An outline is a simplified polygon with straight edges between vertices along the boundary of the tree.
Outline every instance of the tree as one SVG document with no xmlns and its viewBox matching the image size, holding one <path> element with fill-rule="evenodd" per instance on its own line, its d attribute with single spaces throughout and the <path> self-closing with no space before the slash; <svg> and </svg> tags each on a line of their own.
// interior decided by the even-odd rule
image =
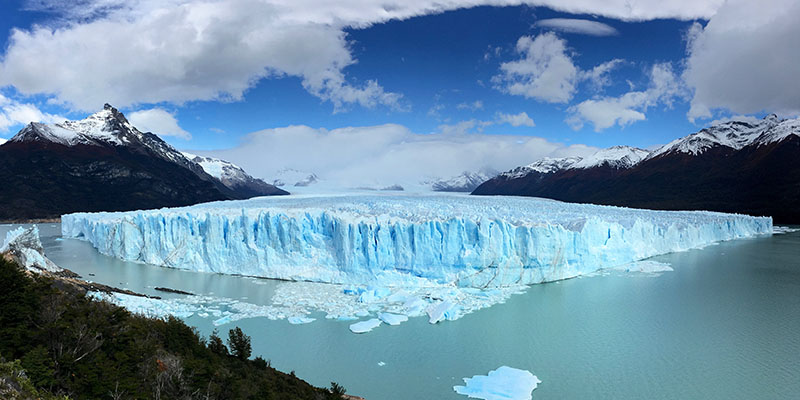
<svg viewBox="0 0 800 400">
<path fill-rule="evenodd" d="M 341 385 L 335 382 L 331 382 L 331 386 L 330 391 L 332 395 L 334 395 L 335 398 L 339 398 L 346 393 L 346 389 Z"/>
<path fill-rule="evenodd" d="M 216 328 L 212 333 L 209 338 L 208 344 L 208 348 L 215 353 L 221 355 L 226 356 L 229 354 L 227 348 L 220 337 L 218 336 Z"/>
<path fill-rule="evenodd" d="M 251 338 L 243 333 L 243 331 L 238 327 L 230 330 L 229 333 L 228 346 L 232 354 L 236 357 L 243 360 L 249 358 L 252 352 L 251 343 Z"/>
</svg>

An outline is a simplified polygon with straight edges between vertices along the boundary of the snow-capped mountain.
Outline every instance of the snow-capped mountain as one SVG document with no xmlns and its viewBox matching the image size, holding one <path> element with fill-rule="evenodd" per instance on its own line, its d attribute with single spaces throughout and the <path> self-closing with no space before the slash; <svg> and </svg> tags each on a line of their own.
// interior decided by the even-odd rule
<svg viewBox="0 0 800 400">
<path fill-rule="evenodd" d="M 7 140 L 2 138 L 0 138 L 0 145 L 1 145 L 7 142 Z"/>
<path fill-rule="evenodd" d="M 763 119 L 754 123 L 741 121 L 730 121 L 704 129 L 696 133 L 675 140 L 653 152 L 650 157 L 654 158 L 660 155 L 670 153 L 684 153 L 694 155 L 699 155 L 711 148 L 718 147 L 726 147 L 737 150 L 750 145 L 764 145 L 782 140 L 789 135 L 798 134 L 799 119 L 780 120 L 775 114 L 771 114 Z"/>
<path fill-rule="evenodd" d="M 504 172 L 498 176 L 507 179 L 519 179 L 532 173 L 547 174 L 566 169 L 567 169 L 582 159 L 580 157 L 558 158 L 551 158 L 547 157 L 525 166 L 517 167 L 509 171 Z"/>
<path fill-rule="evenodd" d="M 31 122 L 0 148 L 0 179 L 8 189 L 0 192 L 0 220 L 56 217 L 64 213 L 79 211 L 117 211 L 187 205 L 202 202 L 251 197 L 230 189 L 218 179 L 205 172 L 201 165 L 189 159 L 153 133 L 141 132 L 129 123 L 122 113 L 107 104 L 102 110 L 82 120 L 52 124 Z M 276 188 L 276 194 L 285 193 Z"/>
<path fill-rule="evenodd" d="M 320 179 L 315 173 L 296 170 L 296 169 L 287 168 L 278 171 L 273 175 L 274 177 L 272 184 L 278 187 L 307 187 L 318 183 Z"/>
<path fill-rule="evenodd" d="M 479 186 L 472 194 L 499 194 L 544 197 L 573 202 L 582 202 L 659 209 L 702 209 L 773 216 L 778 222 L 800 222 L 800 184 L 800 119 L 781 120 L 773 114 L 759 121 L 733 121 L 717 124 L 671 142 L 650 153 L 644 150 L 621 146 L 605 149 L 582 159 L 544 159 L 532 164 L 505 172 Z"/>
<path fill-rule="evenodd" d="M 497 171 L 484 169 L 476 172 L 466 171 L 459 175 L 449 178 L 423 182 L 423 184 L 430 187 L 433 191 L 448 192 L 471 192 L 481 184 L 486 181 L 497 175 Z"/>
<path fill-rule="evenodd" d="M 551 158 L 547 157 L 525 166 L 515 168 L 498 175 L 504 179 L 519 179 L 533 173 L 538 174 L 552 174 L 561 171 L 571 169 L 587 169 L 599 167 L 609 167 L 615 169 L 624 169 L 632 167 L 647 157 L 650 153 L 649 151 L 628 146 L 614 146 L 609 148 L 600 150 L 593 154 L 584 158 L 578 157 Z"/>
<path fill-rule="evenodd" d="M 206 173 L 217 179 L 224 185 L 243 197 L 251 197 L 278 194 L 286 194 L 286 192 L 280 189 L 248 174 L 240 167 L 227 161 L 211 157 L 200 156 L 185 152 L 181 152 L 186 158 L 200 165 Z"/>
<path fill-rule="evenodd" d="M 129 123 L 123 114 L 109 104 L 105 104 L 103 110 L 95 113 L 82 120 L 50 124 L 31 122 L 8 141 L 13 142 L 48 142 L 69 146 L 84 145 L 125 147 L 138 151 L 142 151 L 199 172 L 197 167 L 178 151 L 155 134 L 148 132 L 142 132 Z"/>
<path fill-rule="evenodd" d="M 625 169 L 630 168 L 637 164 L 648 156 L 650 152 L 646 150 L 628 146 L 614 146 L 606 149 L 603 149 L 572 164 L 566 168 L 581 169 L 587 169 L 606 166 L 616 169 Z"/>
</svg>

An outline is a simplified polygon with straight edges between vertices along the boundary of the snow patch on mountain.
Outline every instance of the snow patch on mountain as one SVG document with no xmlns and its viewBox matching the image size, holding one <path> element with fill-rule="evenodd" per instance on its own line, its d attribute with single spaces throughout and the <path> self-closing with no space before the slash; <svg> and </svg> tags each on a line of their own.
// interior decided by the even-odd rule
<svg viewBox="0 0 800 400">
<path fill-rule="evenodd" d="M 650 152 L 646 150 L 627 146 L 614 146 L 609 148 L 601 150 L 591 155 L 586 157 L 575 163 L 568 166 L 567 169 L 586 169 L 603 166 L 608 166 L 618 169 L 627 169 L 637 164 L 648 156 Z"/>
<path fill-rule="evenodd" d="M 32 122 L 8 141 L 13 142 L 47 141 L 67 146 L 83 145 L 106 146 L 128 146 L 146 150 L 164 159 L 194 170 L 200 169 L 179 152 L 156 135 L 152 133 L 143 133 L 129 123 L 123 114 L 109 104 L 105 104 L 103 110 L 93 114 L 82 120 L 72 121 L 65 121 L 61 123 L 51 124 Z"/>
<path fill-rule="evenodd" d="M 523 177 L 533 172 L 544 174 L 552 173 L 569 168 L 570 167 L 581 160 L 581 157 L 555 158 L 546 157 L 528 165 L 515 168 L 499 175 L 507 179 L 515 179 Z"/>
<path fill-rule="evenodd" d="M 699 155 L 711 148 L 719 146 L 727 147 L 735 150 L 739 150 L 750 145 L 760 146 L 780 141 L 792 135 L 800 135 L 800 119 L 781 120 L 774 114 L 770 114 L 758 122 L 736 121 L 729 121 L 703 129 L 693 134 L 675 140 L 653 152 L 648 158 L 652 158 L 669 153 L 684 153 L 692 155 Z"/>
</svg>

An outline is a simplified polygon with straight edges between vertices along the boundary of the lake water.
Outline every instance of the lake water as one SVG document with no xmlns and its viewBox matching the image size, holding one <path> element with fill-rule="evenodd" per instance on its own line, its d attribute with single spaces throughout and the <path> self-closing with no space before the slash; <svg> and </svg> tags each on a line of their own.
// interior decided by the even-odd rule
<svg viewBox="0 0 800 400">
<path fill-rule="evenodd" d="M 425 318 L 413 318 L 399 326 L 384 325 L 369 333 L 355 336 L 348 329 L 351 322 L 328 320 L 317 314 L 318 321 L 302 326 L 256 317 L 218 327 L 224 338 L 231 327 L 238 325 L 253 338 L 254 353 L 271 360 L 273 367 L 295 374 L 317 386 L 329 386 L 332 380 L 343 385 L 350 393 L 370 399 L 467 399 L 453 392 L 452 386 L 463 384 L 462 378 L 485 374 L 503 365 L 531 371 L 543 381 L 533 393 L 534 399 L 686 399 L 779 399 L 800 397 L 800 232 L 728 242 L 701 249 L 655 257 L 655 261 L 670 263 L 675 270 L 658 276 L 616 273 L 532 286 L 523 294 L 515 295 L 505 302 L 455 320 L 430 326 Z M 119 261 L 99 254 L 87 243 L 71 239 L 61 240 L 59 224 L 40 224 L 46 254 L 58 264 L 79 273 L 87 279 L 166 298 L 179 296 L 154 291 L 154 286 L 164 286 L 202 294 L 241 299 L 254 304 L 269 304 L 278 281 L 182 271 Z M 207 336 L 214 328 L 211 318 L 192 316 L 185 321 Z M 0 239 L 10 227 L 0 225 Z"/>
</svg>

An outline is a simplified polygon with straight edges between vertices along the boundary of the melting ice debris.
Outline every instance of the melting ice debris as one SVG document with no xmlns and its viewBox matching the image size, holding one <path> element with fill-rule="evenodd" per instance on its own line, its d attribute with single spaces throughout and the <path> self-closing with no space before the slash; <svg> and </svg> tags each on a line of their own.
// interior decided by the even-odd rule
<svg viewBox="0 0 800 400">
<path fill-rule="evenodd" d="M 43 247 L 40 240 L 38 227 L 35 225 L 29 228 L 20 227 L 11 231 L 7 232 L 5 240 L 3 244 L 0 248 L 0 253 L 8 253 L 27 269 L 34 272 L 46 271 L 53 273 L 63 272 L 63 270 L 45 256 Z"/>
<path fill-rule="evenodd" d="M 472 378 L 464 378 L 465 386 L 454 386 L 453 388 L 456 393 L 472 398 L 488 400 L 532 400 L 532 392 L 541 382 L 538 378 L 529 371 L 517 369 L 506 366 L 502 366 L 496 370 L 488 372 L 488 376 L 480 375 L 473 376 Z"/>
<path fill-rule="evenodd" d="M 773 229 L 773 234 L 785 234 L 800 231 L 800 229 L 783 226 L 774 226 Z"/>
<path fill-rule="evenodd" d="M 301 324 L 305 324 L 310 323 L 316 320 L 315 318 L 306 317 L 298 316 L 292 316 L 294 317 L 290 317 L 287 319 L 290 324 L 296 324 L 294 325 Z"/>
<path fill-rule="evenodd" d="M 369 332 L 373 329 L 381 325 L 381 319 L 371 319 L 364 321 L 358 322 L 350 325 L 349 329 L 354 333 L 364 333 Z"/>
<path fill-rule="evenodd" d="M 618 271 L 631 272 L 636 272 L 652 274 L 656 274 L 670 271 L 674 271 L 672 267 L 668 264 L 654 261 L 644 260 L 646 261 L 639 261 L 623 265 L 612 269 Z"/>
<path fill-rule="evenodd" d="M 381 361 L 377 363 L 379 367 L 380 365 L 381 367 L 386 365 L 386 363 L 382 361 Z"/>
<path fill-rule="evenodd" d="M 408 316 L 405 315 L 383 312 L 378 314 L 378 318 L 385 323 L 389 325 L 398 325 L 404 322 L 408 321 Z"/>
<path fill-rule="evenodd" d="M 454 320 L 458 318 L 459 312 L 459 307 L 449 301 L 445 300 L 437 304 L 433 304 L 428 308 L 427 313 L 429 317 L 429 323 L 434 324 L 444 320 Z"/>
<path fill-rule="evenodd" d="M 189 207 L 117 213 L 79 213 L 62 216 L 62 235 L 86 239 L 102 253 L 123 259 L 176 268 L 272 278 L 383 287 L 413 287 L 447 284 L 463 287 L 487 288 L 554 281 L 579 276 L 601 269 L 610 268 L 662 254 L 707 245 L 712 242 L 772 233 L 772 218 L 705 212 L 654 211 L 569 203 L 533 198 L 493 196 L 382 194 L 361 195 L 279 197 L 208 203 Z"/>
</svg>

